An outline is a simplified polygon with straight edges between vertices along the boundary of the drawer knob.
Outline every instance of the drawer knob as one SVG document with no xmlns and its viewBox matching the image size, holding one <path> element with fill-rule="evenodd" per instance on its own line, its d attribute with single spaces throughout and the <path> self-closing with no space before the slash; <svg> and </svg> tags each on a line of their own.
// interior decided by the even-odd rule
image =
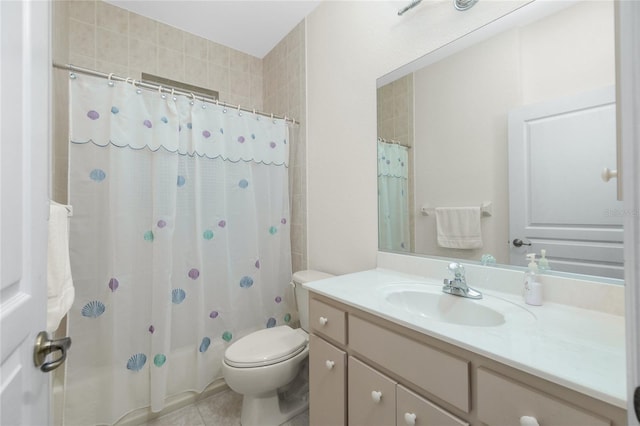
<svg viewBox="0 0 640 426">
<path fill-rule="evenodd" d="M 379 403 L 381 400 L 382 396 L 382 392 L 378 391 L 372 391 L 371 394 L 372 399 L 374 403 Z"/>
<path fill-rule="evenodd" d="M 334 367 L 335 363 L 335 362 L 330 360 L 326 360 L 325 364 L 328 370 L 330 370 Z"/>
<path fill-rule="evenodd" d="M 328 318 L 324 317 L 320 317 L 319 320 L 319 324 L 322 326 L 326 325 L 328 321 Z"/>
<path fill-rule="evenodd" d="M 520 419 L 520 426 L 539 426 L 539 424 L 536 418 L 535 417 L 527 416 L 522 416 Z"/>
<path fill-rule="evenodd" d="M 417 418 L 415 413 L 410 413 L 406 412 L 404 415 L 404 419 L 406 424 L 410 426 L 416 424 L 416 418 Z"/>
</svg>

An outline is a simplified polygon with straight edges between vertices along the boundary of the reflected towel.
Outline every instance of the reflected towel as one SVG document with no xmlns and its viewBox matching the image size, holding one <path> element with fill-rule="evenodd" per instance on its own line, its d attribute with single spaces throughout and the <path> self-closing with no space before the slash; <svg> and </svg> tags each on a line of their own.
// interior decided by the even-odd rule
<svg viewBox="0 0 640 426">
<path fill-rule="evenodd" d="M 481 228 L 481 207 L 452 207 L 450 208 L 435 208 L 436 215 L 437 241 L 438 245 L 442 247 L 461 249 L 474 249 L 483 247 Z"/>
<path fill-rule="evenodd" d="M 61 320 L 71 308 L 75 294 L 71 273 L 69 254 L 69 235 L 68 218 L 69 214 L 67 206 L 51 202 L 50 207 L 48 242 L 48 259 L 47 274 L 48 296 L 47 327 L 47 331 L 51 333 L 57 329 Z"/>
</svg>

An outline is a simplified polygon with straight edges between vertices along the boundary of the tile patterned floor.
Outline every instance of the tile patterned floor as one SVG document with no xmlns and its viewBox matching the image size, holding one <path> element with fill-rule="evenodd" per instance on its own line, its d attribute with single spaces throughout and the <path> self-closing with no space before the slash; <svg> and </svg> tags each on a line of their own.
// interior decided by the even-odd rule
<svg viewBox="0 0 640 426">
<path fill-rule="evenodd" d="M 230 390 L 215 394 L 208 398 L 148 422 L 143 426 L 240 426 L 240 416 L 242 401 L 242 396 Z M 308 426 L 309 422 L 307 410 L 281 426 Z"/>
</svg>

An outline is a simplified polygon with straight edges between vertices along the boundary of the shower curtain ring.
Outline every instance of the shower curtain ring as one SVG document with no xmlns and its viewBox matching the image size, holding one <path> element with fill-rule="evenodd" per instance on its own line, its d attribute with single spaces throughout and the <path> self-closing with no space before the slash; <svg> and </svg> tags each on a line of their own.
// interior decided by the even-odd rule
<svg viewBox="0 0 640 426">
<path fill-rule="evenodd" d="M 159 85 L 158 88 L 158 90 L 160 94 L 162 99 L 166 99 L 167 95 L 163 93 L 163 89 L 161 85 Z"/>
<path fill-rule="evenodd" d="M 114 82 L 112 81 L 112 77 L 114 74 L 115 73 L 110 73 L 108 76 L 108 84 L 111 88 L 112 87 L 114 86 Z"/>
<path fill-rule="evenodd" d="M 202 105 L 202 109 L 206 109 L 207 105 L 206 104 L 206 99 L 203 95 L 202 100 L 203 104 Z"/>
<path fill-rule="evenodd" d="M 237 108 L 238 114 L 238 116 L 242 116 L 241 107 L 239 104 Z"/>
<path fill-rule="evenodd" d="M 189 105 L 194 105 L 195 101 L 195 95 L 192 93 L 189 94 L 191 95 L 192 99 L 189 103 L 191 104 Z"/>
<path fill-rule="evenodd" d="M 177 99 L 174 94 L 175 90 L 175 88 L 172 88 L 171 90 L 171 94 L 173 101 L 176 101 Z"/>
<path fill-rule="evenodd" d="M 137 94 L 141 94 L 142 92 L 142 90 L 136 85 L 136 81 L 137 80 L 133 79 L 133 86 L 137 88 L 136 91 Z"/>
</svg>

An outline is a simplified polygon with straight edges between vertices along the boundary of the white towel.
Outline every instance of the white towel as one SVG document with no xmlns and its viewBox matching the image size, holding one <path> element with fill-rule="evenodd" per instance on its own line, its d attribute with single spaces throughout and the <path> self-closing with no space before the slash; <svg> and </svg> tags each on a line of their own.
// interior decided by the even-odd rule
<svg viewBox="0 0 640 426">
<path fill-rule="evenodd" d="M 437 244 L 442 247 L 461 249 L 474 249 L 483 247 L 481 228 L 481 207 L 452 207 L 450 208 L 436 208 Z"/>
<path fill-rule="evenodd" d="M 71 273 L 69 254 L 69 235 L 68 220 L 69 212 L 66 206 L 51 202 L 50 207 L 48 242 L 48 262 L 47 273 L 48 295 L 47 330 L 50 334 L 57 329 L 61 320 L 71 308 L 75 294 Z"/>
</svg>

